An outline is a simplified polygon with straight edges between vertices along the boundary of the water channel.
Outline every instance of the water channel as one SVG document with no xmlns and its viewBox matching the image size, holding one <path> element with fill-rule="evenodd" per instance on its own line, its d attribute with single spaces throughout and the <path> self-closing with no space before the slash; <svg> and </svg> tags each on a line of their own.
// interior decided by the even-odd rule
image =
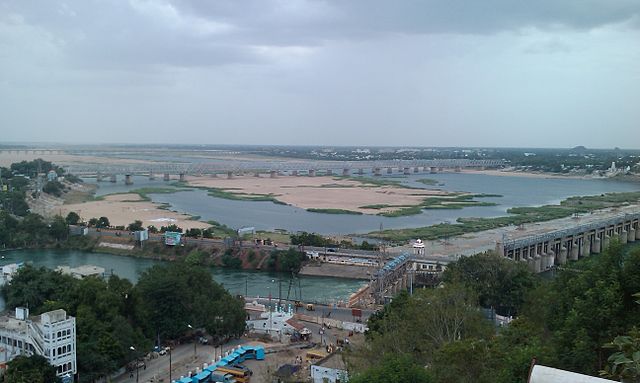
<svg viewBox="0 0 640 383">
<path fill-rule="evenodd" d="M 269 293 L 276 299 L 281 291 L 283 298 L 299 299 L 300 291 L 303 300 L 311 302 L 333 303 L 346 300 L 349 296 L 365 283 L 361 280 L 321 277 L 301 276 L 295 279 L 289 292 L 290 274 L 267 272 L 237 270 L 209 267 L 215 281 L 222 284 L 231 294 L 268 297 Z M 138 279 L 140 274 L 152 266 L 166 262 L 156 260 L 70 250 L 22 250 L 1 252 L 0 266 L 12 263 L 26 262 L 38 267 L 43 267 L 54 269 L 58 266 L 63 265 L 74 267 L 82 265 L 96 265 L 106 269 L 107 274 L 112 273 L 135 283 Z M 4 307 L 4 302 L 0 300 L 0 312 Z"/>
<path fill-rule="evenodd" d="M 393 179 L 413 187 L 428 188 L 437 188 L 449 191 L 463 191 L 475 193 L 499 194 L 503 197 L 482 198 L 481 201 L 496 202 L 497 206 L 471 207 L 459 210 L 424 210 L 421 214 L 402 217 L 384 217 L 372 215 L 341 215 L 314 213 L 291 206 L 279 205 L 267 202 L 237 201 L 211 197 L 203 190 L 186 191 L 169 194 L 151 194 L 152 201 L 171 204 L 171 209 L 199 216 L 203 221 L 214 220 L 235 228 L 251 226 L 259 230 L 283 229 L 291 232 L 300 231 L 316 232 L 325 235 L 365 233 L 380 229 L 381 225 L 386 229 L 418 227 L 447 222 L 454 222 L 459 217 L 492 217 L 505 215 L 508 208 L 516 206 L 535 206 L 556 203 L 570 196 L 599 194 L 609 192 L 639 191 L 640 187 L 637 183 L 598 179 L 548 178 L 535 178 L 467 173 L 441 173 L 439 174 L 412 174 L 408 176 L 394 176 Z M 122 179 L 117 183 L 104 182 L 99 184 L 97 195 L 126 192 L 133 189 L 145 187 L 161 187 L 167 184 L 160 179 L 150 180 L 145 177 L 134 177 L 134 185 L 125 185 Z M 428 178 L 437 181 L 438 185 L 430 187 L 416 181 L 422 178 Z M 95 179 L 85 181 L 95 183 Z"/>
</svg>

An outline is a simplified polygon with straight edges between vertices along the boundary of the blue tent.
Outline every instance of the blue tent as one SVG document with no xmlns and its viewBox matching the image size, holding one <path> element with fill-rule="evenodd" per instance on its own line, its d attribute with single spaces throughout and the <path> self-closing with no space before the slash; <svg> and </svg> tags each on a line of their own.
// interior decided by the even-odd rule
<svg viewBox="0 0 640 383">
<path fill-rule="evenodd" d="M 212 371 L 204 370 L 192 378 L 192 382 L 194 383 L 198 383 L 205 382 L 209 381 L 209 378 L 211 374 L 211 372 Z"/>
</svg>

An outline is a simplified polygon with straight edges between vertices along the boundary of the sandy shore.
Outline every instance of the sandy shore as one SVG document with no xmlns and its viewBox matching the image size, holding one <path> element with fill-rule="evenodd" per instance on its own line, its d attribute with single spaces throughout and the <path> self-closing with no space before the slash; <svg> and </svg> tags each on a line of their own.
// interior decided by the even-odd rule
<svg viewBox="0 0 640 383">
<path fill-rule="evenodd" d="M 118 194 L 114 195 L 106 196 L 104 200 L 59 206 L 55 209 L 58 214 L 65 216 L 72 211 L 76 212 L 84 220 L 88 220 L 91 218 L 105 216 L 110 220 L 111 225 L 116 226 L 126 226 L 136 220 L 143 220 L 143 226 L 153 225 L 157 227 L 166 226 L 174 224 L 184 229 L 195 228 L 206 228 L 210 226 L 206 223 L 189 219 L 189 215 L 161 209 L 159 204 L 142 200 L 138 194 Z"/>
<path fill-rule="evenodd" d="M 340 209 L 355 211 L 367 214 L 376 214 L 382 212 L 397 210 L 399 208 L 369 209 L 362 207 L 369 205 L 383 205 L 415 206 L 420 204 L 426 196 L 445 196 L 451 194 L 441 190 L 411 189 L 394 186 L 381 186 L 364 184 L 358 181 L 323 176 L 313 177 L 304 177 L 282 176 L 274 178 L 264 177 L 243 176 L 231 179 L 207 177 L 188 177 L 187 181 L 191 186 L 216 188 L 240 195 L 271 195 L 281 202 L 301 208 Z"/>
</svg>

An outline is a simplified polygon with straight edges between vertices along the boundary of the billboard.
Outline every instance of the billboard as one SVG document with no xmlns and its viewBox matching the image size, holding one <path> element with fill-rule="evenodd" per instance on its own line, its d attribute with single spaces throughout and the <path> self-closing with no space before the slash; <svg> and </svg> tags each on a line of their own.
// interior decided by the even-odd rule
<svg viewBox="0 0 640 383">
<path fill-rule="evenodd" d="M 143 241 L 148 240 L 149 236 L 148 235 L 148 230 L 144 229 L 146 230 L 136 231 L 134 232 L 135 236 L 135 239 L 138 241 Z"/>
<path fill-rule="evenodd" d="M 172 246 L 179 245 L 181 241 L 181 233 L 177 232 L 166 232 L 164 233 L 165 239 L 165 245 Z"/>
</svg>

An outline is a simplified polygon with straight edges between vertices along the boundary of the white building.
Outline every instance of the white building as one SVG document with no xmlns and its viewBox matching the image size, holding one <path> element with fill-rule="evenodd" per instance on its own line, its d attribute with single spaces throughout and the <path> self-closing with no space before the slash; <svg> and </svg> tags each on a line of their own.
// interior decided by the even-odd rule
<svg viewBox="0 0 640 383">
<path fill-rule="evenodd" d="M 348 373 L 340 355 L 335 353 L 328 356 L 316 364 L 312 365 L 311 366 L 310 372 L 313 383 L 344 383 L 348 382 Z"/>
<path fill-rule="evenodd" d="M 13 277 L 23 265 L 22 261 L 21 263 L 14 263 L 2 266 L 0 273 L 0 285 L 3 285 L 8 283 L 11 282 L 11 281 Z"/>
<path fill-rule="evenodd" d="M 6 315 L 0 317 L 0 360 L 3 364 L 20 355 L 31 356 L 35 354 L 45 357 L 56 369 L 58 377 L 72 376 L 77 372 L 76 351 L 76 327 L 75 318 L 67 315 L 65 311 L 60 309 L 44 313 L 38 316 L 29 317 L 29 309 L 18 307 L 15 311 L 15 316 Z"/>
<path fill-rule="evenodd" d="M 246 321 L 247 327 L 251 332 L 271 335 L 271 337 L 278 337 L 281 335 L 291 335 L 295 332 L 299 332 L 303 330 L 304 326 L 293 318 L 293 313 L 290 311 L 279 311 L 271 312 L 261 312 L 259 319 L 248 320 Z"/>
</svg>

